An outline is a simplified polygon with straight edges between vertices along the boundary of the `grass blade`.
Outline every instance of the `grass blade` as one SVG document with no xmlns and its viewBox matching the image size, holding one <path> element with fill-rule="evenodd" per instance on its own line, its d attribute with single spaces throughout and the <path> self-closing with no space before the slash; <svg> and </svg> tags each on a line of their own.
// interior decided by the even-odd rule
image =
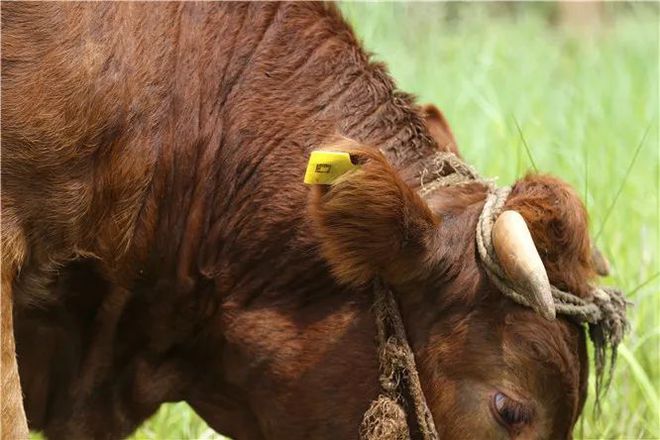
<svg viewBox="0 0 660 440">
<path fill-rule="evenodd" d="M 639 363 L 635 357 L 624 344 L 620 344 L 618 348 L 619 355 L 627 362 L 631 374 L 645 397 L 647 402 L 650 407 L 652 414 L 660 414 L 660 399 L 656 390 L 651 380 L 644 369 Z M 656 432 L 660 431 L 660 426 L 655 426 L 652 430 Z"/>
<path fill-rule="evenodd" d="M 600 226 L 599 230 L 594 239 L 594 241 L 597 241 L 602 232 L 607 221 L 621 194 L 627 180 L 633 167 L 650 130 L 652 124 L 649 123 L 639 143 L 636 148 L 632 159 L 627 169 L 623 179 L 617 191 L 615 196 L 606 213 L 603 221 Z"/>
<path fill-rule="evenodd" d="M 538 173 L 538 168 L 532 156 L 531 151 L 527 143 L 520 126 L 514 115 L 513 119 L 520 137 L 524 146 L 531 164 L 534 169 L 534 171 Z"/>
</svg>

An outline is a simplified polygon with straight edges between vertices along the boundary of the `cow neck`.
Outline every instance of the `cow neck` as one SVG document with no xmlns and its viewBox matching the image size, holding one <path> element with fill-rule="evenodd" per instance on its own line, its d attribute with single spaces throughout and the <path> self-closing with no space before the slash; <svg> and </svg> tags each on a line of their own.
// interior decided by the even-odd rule
<svg viewBox="0 0 660 440">
<path fill-rule="evenodd" d="M 417 168 L 421 164 L 425 163 L 438 149 L 436 143 L 429 135 L 422 118 L 414 108 L 411 97 L 395 90 L 392 100 L 394 108 L 406 119 L 397 129 L 396 133 L 388 139 L 375 144 L 385 156 L 390 164 L 401 171 Z"/>
<path fill-rule="evenodd" d="M 380 64 L 370 62 L 365 54 L 362 63 L 354 67 L 359 73 L 360 78 L 352 82 L 342 99 L 332 105 L 337 131 L 342 135 L 363 144 L 377 147 L 393 167 L 399 170 L 404 170 L 417 167 L 438 151 L 438 145 L 429 133 L 420 110 L 413 96 L 399 90 L 392 79 Z M 337 79 L 341 82 L 350 82 L 355 72 L 342 71 Z M 354 101 L 361 101 L 357 106 Z"/>
</svg>

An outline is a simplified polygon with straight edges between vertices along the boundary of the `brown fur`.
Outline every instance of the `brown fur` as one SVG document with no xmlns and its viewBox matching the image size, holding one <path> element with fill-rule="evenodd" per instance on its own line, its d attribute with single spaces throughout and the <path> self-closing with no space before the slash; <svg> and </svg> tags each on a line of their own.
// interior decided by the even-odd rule
<svg viewBox="0 0 660 440">
<path fill-rule="evenodd" d="M 595 276 L 589 236 L 583 232 L 588 230 L 587 213 L 574 190 L 565 183 L 554 177 L 543 175 L 530 175 L 516 182 L 504 208 L 516 210 L 522 214 L 531 232 L 538 250 L 542 256 L 549 276 L 559 288 L 572 292 L 584 298 L 589 298 L 589 284 Z"/>
<path fill-rule="evenodd" d="M 415 169 L 439 148 L 411 97 L 396 90 L 384 67 L 370 62 L 334 6 L 310 3 L 7 3 L 2 6 L 2 122 L 3 340 L 3 398 L 3 432 L 24 432 L 12 356 L 10 307 L 15 305 L 17 352 L 29 424 L 52 438 L 115 438 L 127 435 L 166 401 L 186 400 L 217 430 L 238 439 L 354 438 L 362 415 L 378 391 L 374 324 L 367 282 L 372 276 L 383 276 L 397 292 L 410 340 L 420 364 L 421 379 L 443 438 L 501 438 L 506 434 L 483 409 L 492 387 L 505 387 L 533 402 L 538 414 L 526 437 L 568 438 L 584 399 L 587 368 L 583 330 L 563 319 L 550 323 L 501 296 L 486 279 L 474 251 L 474 226 L 486 192 L 480 185 L 442 189 L 423 200 L 415 193 Z M 587 231 L 579 202 L 563 183 L 543 177 L 530 177 L 517 184 L 509 204 L 519 208 L 529 222 L 554 282 L 583 290 L 590 274 L 583 252 Z M 351 151 L 362 166 L 326 189 L 304 187 L 302 179 L 309 151 L 327 145 Z M 335 144 L 336 134 L 353 140 L 351 145 Z"/>
</svg>

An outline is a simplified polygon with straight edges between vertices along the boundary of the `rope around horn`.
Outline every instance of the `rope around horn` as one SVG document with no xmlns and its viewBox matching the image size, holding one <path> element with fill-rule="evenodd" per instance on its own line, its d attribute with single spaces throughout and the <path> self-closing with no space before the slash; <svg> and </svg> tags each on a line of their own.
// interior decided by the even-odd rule
<svg viewBox="0 0 660 440">
<path fill-rule="evenodd" d="M 578 323 L 587 323 L 589 327 L 589 335 L 594 345 L 594 355 L 596 386 L 596 401 L 595 410 L 599 411 L 599 397 L 609 387 L 617 354 L 617 348 L 629 326 L 626 316 L 627 302 L 621 290 L 614 287 L 605 286 L 593 287 L 590 302 L 568 292 L 563 291 L 555 286 L 551 286 L 556 312 L 567 316 Z M 525 296 L 517 292 L 502 270 L 492 244 L 492 228 L 511 191 L 510 187 L 496 187 L 493 180 L 487 180 L 479 176 L 476 170 L 450 152 L 439 152 L 430 158 L 430 169 L 426 168 L 420 173 L 420 195 L 425 195 L 440 187 L 473 183 L 480 183 L 487 187 L 488 194 L 477 225 L 477 246 L 480 258 L 490 279 L 503 294 L 521 305 L 530 306 Z M 608 360 L 607 353 L 610 349 L 609 367 L 606 372 Z"/>
<path fill-rule="evenodd" d="M 565 315 L 578 323 L 588 323 L 590 338 L 594 345 L 594 356 L 596 384 L 596 410 L 598 410 L 601 393 L 609 386 L 615 364 L 618 346 L 629 326 L 626 316 L 627 303 L 621 290 L 613 287 L 593 287 L 591 292 L 592 300 L 588 301 L 551 285 L 551 289 L 557 313 Z M 519 304 L 530 307 L 531 305 L 525 296 L 519 293 L 506 276 L 499 263 L 492 242 L 492 228 L 502 209 L 511 190 L 510 186 L 493 189 L 489 192 L 477 225 L 477 247 L 480 258 L 490 279 L 503 294 Z M 609 368 L 604 382 L 607 360 L 606 352 L 610 349 Z"/>
</svg>

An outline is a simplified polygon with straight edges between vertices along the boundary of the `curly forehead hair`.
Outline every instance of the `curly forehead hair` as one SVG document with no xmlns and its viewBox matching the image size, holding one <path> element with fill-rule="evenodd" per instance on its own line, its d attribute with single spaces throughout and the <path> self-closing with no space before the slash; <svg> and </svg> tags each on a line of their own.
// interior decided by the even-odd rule
<svg viewBox="0 0 660 440">
<path fill-rule="evenodd" d="M 586 299 L 590 291 L 589 283 L 594 279 L 595 273 L 591 258 L 591 245 L 588 233 L 588 220 L 586 209 L 573 189 L 563 181 L 547 175 L 531 174 L 516 182 L 504 208 L 516 210 L 525 218 L 537 248 L 544 262 L 550 280 L 558 287 Z"/>
</svg>

